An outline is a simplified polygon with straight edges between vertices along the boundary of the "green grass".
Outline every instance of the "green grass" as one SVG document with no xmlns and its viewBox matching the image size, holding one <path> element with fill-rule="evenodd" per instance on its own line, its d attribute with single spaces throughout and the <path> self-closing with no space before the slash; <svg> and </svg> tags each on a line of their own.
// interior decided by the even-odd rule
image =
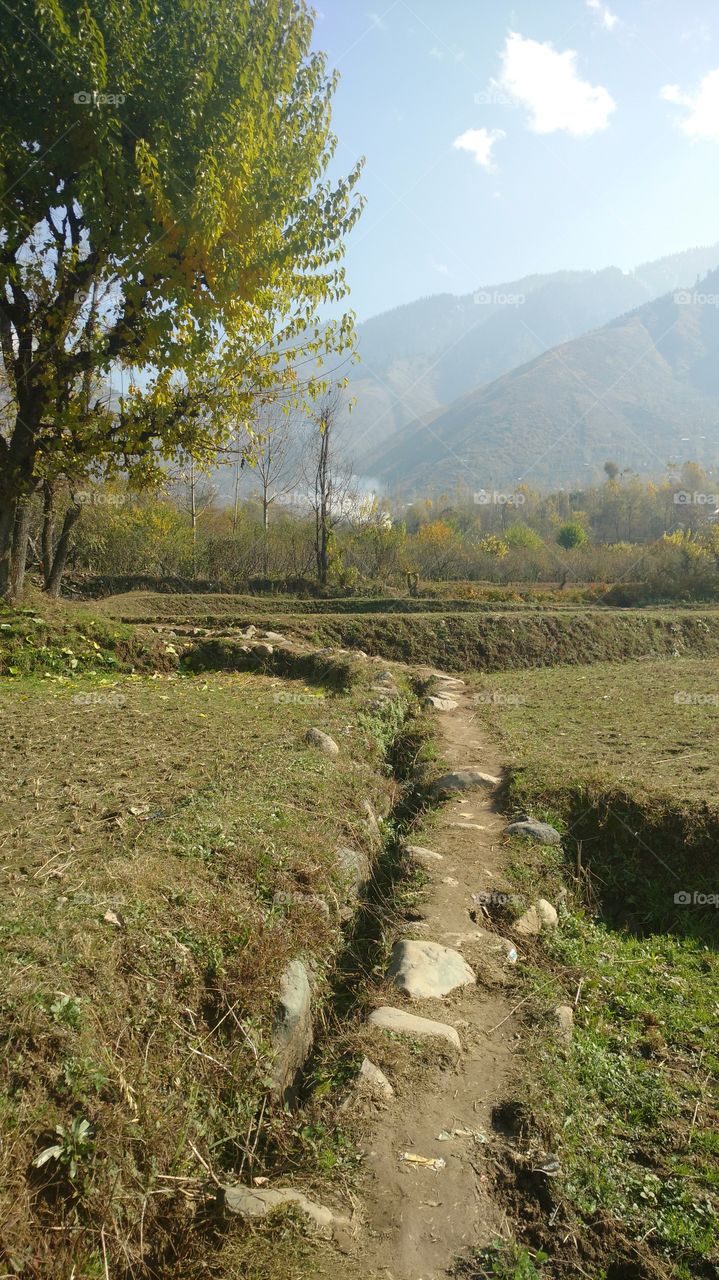
<svg viewBox="0 0 719 1280">
<path fill-rule="evenodd" d="M 535 1226 L 528 1236 L 552 1254 L 551 1275 L 575 1275 L 572 1265 L 550 1246 L 568 1233 L 579 1238 L 577 1261 L 597 1253 L 583 1253 L 583 1242 L 600 1240 L 611 1223 L 605 1257 L 630 1259 L 638 1249 L 646 1266 L 668 1267 L 677 1278 L 714 1275 L 719 1261 L 719 1145 L 716 1140 L 719 1061 L 716 1045 L 719 911 L 708 905 L 674 903 L 677 888 L 719 890 L 717 847 L 719 820 L 714 789 L 718 761 L 715 664 L 687 659 L 503 674 L 475 681 L 479 717 L 502 742 L 513 764 L 508 803 L 554 820 L 564 833 L 564 852 L 516 843 L 509 873 L 521 892 L 554 896 L 564 872 L 570 904 L 557 933 L 546 938 L 544 956 L 532 952 L 519 972 L 530 1030 L 522 1095 L 529 1121 L 528 1142 L 557 1155 L 562 1170 L 553 1190 L 560 1215 L 552 1236 Z M 563 1053 L 553 1027 L 552 1008 L 577 1001 L 572 1047 Z M 677 691 L 694 699 L 675 701 Z"/>
<path fill-rule="evenodd" d="M 719 611 L 705 610 L 652 612 L 639 610 L 571 609 L 464 610 L 409 613 L 346 612 L 332 613 L 269 612 L 265 601 L 257 600 L 240 615 L 199 613 L 185 618 L 187 628 L 215 629 L 219 641 L 232 638 L 232 629 L 251 623 L 276 630 L 312 645 L 362 649 L 370 654 L 415 665 L 438 666 L 449 671 L 499 671 L 554 667 L 561 664 L 585 666 L 601 662 L 681 656 L 713 657 L 719 654 Z M 144 633 L 156 645 L 163 639 L 149 625 Z M 193 643 L 193 635 L 184 634 L 181 643 Z"/>
<path fill-rule="evenodd" d="M 563 592 L 548 587 L 498 586 L 444 583 L 435 585 L 436 591 L 418 597 L 396 594 L 317 598 L 277 593 L 171 593 L 142 590 L 130 591 L 94 601 L 92 606 L 97 612 L 129 621 L 160 621 L 192 623 L 209 619 L 214 623 L 251 617 L 256 613 L 269 614 L 322 616 L 328 614 L 406 614 L 446 612 L 491 611 L 500 606 L 511 611 L 535 608 L 576 608 L 578 603 L 601 602 L 602 589 L 598 587 L 576 592 Z"/>
<path fill-rule="evenodd" d="M 390 785 L 383 753 L 400 713 L 367 714 L 364 688 L 347 695 L 261 675 L 81 676 L 73 674 L 0 681 L 0 735 L 4 784 L 0 813 L 0 839 L 4 846 L 0 1090 L 2 1258 L 9 1273 L 35 1278 L 103 1277 L 106 1252 L 111 1274 L 199 1277 L 214 1239 L 194 1221 L 212 1178 L 299 1172 L 309 1182 L 352 1161 L 341 1132 L 308 1134 L 268 1096 L 269 1031 L 281 970 L 299 952 L 313 961 L 320 1001 L 340 942 L 336 844 L 370 847 L 361 803 L 367 798 L 386 812 Z M 339 741 L 342 755 L 336 762 L 305 746 L 302 735 L 314 723 Z M 318 893 L 330 903 L 329 920 L 308 899 Z M 264 1124 L 254 1155 L 257 1113 L 265 1101 Z"/>
<path fill-rule="evenodd" d="M 687 657 L 629 663 L 596 663 L 590 668 L 563 666 L 525 673 L 507 673 L 472 681 L 472 689 L 479 694 L 478 715 L 501 732 L 513 758 L 527 771 L 550 772 L 556 784 L 563 785 L 593 779 L 630 787 L 637 794 L 652 795 L 658 792 L 697 803 L 714 803 L 719 765 L 719 674 L 715 661 Z"/>
<path fill-rule="evenodd" d="M 580 1238 L 594 1235 L 602 1221 L 611 1221 L 629 1243 L 648 1239 L 648 1252 L 683 1279 L 711 1274 L 719 1259 L 719 1145 L 716 1140 L 719 1065 L 715 1037 L 719 965 L 715 951 L 694 940 L 659 933 L 638 939 L 615 931 L 577 910 L 567 914 L 560 931 L 546 942 L 547 959 L 527 964 L 522 975 L 529 1027 L 522 1101 L 530 1118 L 528 1140 L 559 1157 L 561 1173 L 554 1189 L 563 1224 Z M 558 1046 L 551 1009 L 577 998 L 573 1042 L 566 1054 Z M 541 1238 L 554 1257 L 549 1237 Z"/>
<path fill-rule="evenodd" d="M 497 675 L 477 683 L 477 714 L 492 732 L 500 735 L 511 766 L 507 797 L 510 809 L 532 808 L 537 815 L 549 810 L 557 815 L 567 834 L 566 846 L 573 866 L 590 874 L 593 892 L 608 918 L 638 930 L 663 928 L 716 941 L 719 918 L 711 900 L 718 887 L 719 806 L 712 787 L 719 759 L 714 664 L 694 659 L 676 659 L 672 661 L 596 666 L 589 671 L 569 667 L 531 673 Z M 690 902 L 676 895 L 690 894 Z"/>
<path fill-rule="evenodd" d="M 100 670 L 112 672 L 171 670 L 177 665 L 177 657 L 170 642 L 149 633 L 142 636 L 131 627 L 82 606 L 54 602 L 38 594 L 35 601 L 22 608 L 10 608 L 0 600 L 0 677 L 71 675 Z"/>
<path fill-rule="evenodd" d="M 470 1280 L 540 1280 L 543 1264 L 548 1260 L 548 1256 L 542 1252 L 532 1254 L 524 1247 L 513 1242 L 500 1242 L 495 1245 L 476 1251 L 466 1263 L 461 1264 L 455 1274 Z"/>
</svg>

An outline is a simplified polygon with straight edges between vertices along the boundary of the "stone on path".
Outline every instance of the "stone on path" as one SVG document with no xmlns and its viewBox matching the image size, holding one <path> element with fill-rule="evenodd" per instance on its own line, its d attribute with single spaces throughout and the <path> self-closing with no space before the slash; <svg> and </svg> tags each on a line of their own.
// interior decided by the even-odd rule
<svg viewBox="0 0 719 1280">
<path fill-rule="evenodd" d="M 424 701 L 424 706 L 435 710 L 439 712 L 449 712 L 457 709 L 459 704 L 453 699 L 446 697 L 432 695 L 428 695 Z"/>
<path fill-rule="evenodd" d="M 443 855 L 425 847 L 414 845 L 406 845 L 406 853 L 415 860 L 421 863 L 430 864 L 443 861 Z"/>
<path fill-rule="evenodd" d="M 369 1015 L 368 1023 L 381 1029 L 416 1038 L 432 1038 L 441 1039 L 450 1044 L 458 1051 L 461 1049 L 459 1035 L 453 1026 L 417 1016 L 409 1013 L 404 1010 L 389 1006 L 384 1006 L 375 1010 Z"/>
<path fill-rule="evenodd" d="M 267 658 L 272 656 L 274 651 L 272 644 L 261 642 L 251 644 L 251 651 L 254 656 L 262 658 Z"/>
<path fill-rule="evenodd" d="M 522 936 L 538 936 L 541 932 L 543 927 L 550 928 L 556 928 L 558 923 L 558 916 L 555 908 L 546 899 L 540 899 L 532 906 L 515 922 L 514 930 Z"/>
<path fill-rule="evenodd" d="M 449 772 L 438 779 L 432 786 L 432 793 L 436 796 L 469 790 L 479 787 L 492 788 L 500 785 L 501 779 L 473 769 L 468 769 Z"/>
<path fill-rule="evenodd" d="M 437 943 L 423 940 L 400 940 L 394 945 L 387 975 L 398 989 L 413 998 L 441 998 L 459 987 L 476 983 L 475 974 L 459 952 Z"/>
<path fill-rule="evenodd" d="M 446 685 L 451 685 L 457 687 L 465 687 L 465 681 L 462 679 L 440 671 L 430 670 L 428 675 Z"/>
<path fill-rule="evenodd" d="M 302 961 L 296 958 L 288 964 L 281 978 L 279 1000 L 272 1032 L 272 1044 L 276 1055 L 272 1070 L 272 1077 L 276 1088 L 284 1092 L 292 1085 L 297 1074 L 306 1061 L 313 1043 L 313 1027 L 311 1007 L 311 991 L 308 973 Z"/>
<path fill-rule="evenodd" d="M 531 818 L 520 821 L 516 821 L 508 825 L 505 829 L 505 834 L 512 836 L 520 836 L 544 845 L 551 845 L 556 846 L 561 844 L 561 835 L 554 827 L 549 824 Z"/>
<path fill-rule="evenodd" d="M 381 1069 L 365 1057 L 360 1067 L 357 1082 L 359 1092 L 388 1100 L 394 1097 L 395 1091 L 391 1084 Z"/>
<path fill-rule="evenodd" d="M 305 734 L 305 740 L 307 744 L 320 750 L 328 756 L 335 757 L 339 756 L 339 746 L 329 735 L 320 730 L 315 727 L 310 727 Z"/>
<path fill-rule="evenodd" d="M 265 1218 L 273 1209 L 289 1204 L 296 1206 L 323 1234 L 331 1235 L 333 1226 L 346 1224 L 347 1220 L 321 1205 L 309 1199 L 302 1193 L 292 1188 L 253 1188 L 240 1185 L 234 1186 L 226 1185 L 222 1187 L 225 1206 L 228 1211 L 247 1220 L 257 1220 Z"/>
<path fill-rule="evenodd" d="M 571 1043 L 573 1030 L 574 1018 L 574 1008 L 569 1005 L 564 1004 L 556 1006 L 554 1010 L 554 1016 L 560 1039 L 567 1045 Z"/>
<path fill-rule="evenodd" d="M 271 644 L 287 644 L 288 642 L 285 636 L 279 633 L 272 631 L 265 631 L 263 634 L 263 639 Z"/>
</svg>

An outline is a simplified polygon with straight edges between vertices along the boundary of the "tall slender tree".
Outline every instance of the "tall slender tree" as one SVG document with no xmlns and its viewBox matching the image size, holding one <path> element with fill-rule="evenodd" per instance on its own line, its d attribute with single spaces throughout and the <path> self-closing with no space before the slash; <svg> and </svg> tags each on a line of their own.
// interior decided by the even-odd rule
<svg viewBox="0 0 719 1280">
<path fill-rule="evenodd" d="M 309 483 L 309 496 L 314 516 L 315 536 L 314 541 L 317 578 L 321 585 L 326 585 L 332 561 L 334 531 L 342 519 L 348 517 L 357 502 L 352 467 L 341 455 L 338 446 L 338 422 L 341 403 L 339 394 L 336 388 L 323 398 L 314 417 L 315 428 L 308 439 L 305 473 Z"/>
</svg>

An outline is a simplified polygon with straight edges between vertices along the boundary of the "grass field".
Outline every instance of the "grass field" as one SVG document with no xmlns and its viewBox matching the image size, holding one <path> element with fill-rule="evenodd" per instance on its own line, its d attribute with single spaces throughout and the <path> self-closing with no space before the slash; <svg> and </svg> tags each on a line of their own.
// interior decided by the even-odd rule
<svg viewBox="0 0 719 1280">
<path fill-rule="evenodd" d="M 471 682 L 479 694 L 478 715 L 501 732 L 514 760 L 521 761 L 524 770 L 550 771 L 555 781 L 575 784 L 590 779 L 631 786 L 635 792 L 668 794 L 697 803 L 716 803 L 716 778 L 719 771 L 719 669 L 714 661 L 685 657 L 631 663 L 595 663 L 591 668 L 558 666 L 532 672 L 504 673 Z"/>
<path fill-rule="evenodd" d="M 173 593 L 142 591 L 132 591 L 99 599 L 93 602 L 93 609 L 108 616 L 129 621 L 152 621 L 191 622 L 208 617 L 218 622 L 240 618 L 258 611 L 268 614 L 316 616 L 355 614 L 398 614 L 474 612 L 508 611 L 513 612 L 541 609 L 576 610 L 579 604 L 592 608 L 592 596 L 583 602 L 570 593 L 565 596 L 559 591 L 518 591 L 507 588 L 471 590 L 455 597 L 451 593 L 435 596 L 357 596 L 317 598 L 275 594 Z"/>
<path fill-rule="evenodd" d="M 526 1141 L 557 1156 L 561 1170 L 553 1187 L 558 1228 L 548 1233 L 545 1215 L 527 1211 L 524 1240 L 549 1253 L 548 1275 L 569 1276 L 554 1252 L 560 1223 L 580 1240 L 580 1258 L 601 1257 L 620 1236 L 634 1250 L 637 1277 L 714 1277 L 719 1263 L 719 1143 L 717 1139 L 719 1067 L 716 1038 L 719 992 L 719 901 L 694 901 L 694 892 L 719 895 L 719 815 L 715 787 L 719 757 L 719 684 L 714 663 L 686 659 L 510 673 L 475 680 L 478 716 L 501 741 L 514 766 L 508 801 L 554 821 L 564 830 L 564 853 L 518 843 L 513 853 L 512 880 L 525 892 L 556 894 L 562 883 L 569 886 L 568 908 L 558 932 L 547 939 L 543 958 L 531 954 L 521 976 L 532 1039 L 523 1094 Z M 558 1046 L 552 1011 L 558 1003 L 576 1004 L 575 1032 L 568 1052 Z"/>
<path fill-rule="evenodd" d="M 347 695 L 256 675 L 73 676 L 0 682 L 1 767 L 4 780 L 0 825 L 3 858 L 1 1126 L 2 1194 L 0 1226 L 6 1271 L 31 1277 L 121 1274 L 203 1275 L 212 1235 L 197 1233 L 196 1216 L 208 1179 L 236 1176 L 241 1168 L 301 1169 L 305 1178 L 332 1163 L 334 1135 L 309 1145 L 297 1122 L 268 1102 L 264 1135 L 252 1157 L 258 1108 L 268 1096 L 269 1031 L 281 970 L 298 953 L 311 960 L 320 1002 L 339 941 L 337 844 L 372 850 L 363 804 L 367 799 L 386 813 L 391 799 L 383 752 L 397 725 L 398 710 L 369 714 L 363 687 Z M 332 734 L 341 747 L 337 761 L 307 747 L 303 735 L 311 723 Z M 329 905 L 325 914 L 311 895 L 320 895 Z"/>
<path fill-rule="evenodd" d="M 204 636 L 197 616 L 171 629 L 135 628 L 95 609 L 31 603 L 0 618 L 0 711 L 3 1014 L 0 1077 L 1 1257 L 8 1274 L 34 1279 L 153 1275 L 165 1280 L 345 1278 L 338 1255 L 310 1242 L 292 1217 L 253 1232 L 219 1223 L 209 1208 L 217 1182 L 255 1175 L 289 1179 L 325 1200 L 351 1190 L 359 1161 L 350 1126 L 339 1107 L 356 1064 L 367 1051 L 397 1079 L 424 1063 L 389 1060 L 360 1033 L 366 975 L 380 970 L 393 911 L 413 902 L 418 887 L 395 857 L 404 813 L 390 767 L 401 777 L 431 757 L 424 721 L 401 724 L 411 693 L 379 710 L 368 689 L 377 667 L 347 655 L 297 654 L 283 649 L 255 664 L 227 624 Z M 520 844 L 510 848 L 509 878 L 525 898 L 569 889 L 560 930 L 540 948 L 528 947 L 516 971 L 519 1004 L 527 1016 L 522 1143 L 557 1156 L 560 1171 L 552 1184 L 554 1220 L 507 1176 L 499 1190 L 516 1209 L 517 1244 L 468 1265 L 466 1276 L 620 1279 L 598 1263 L 611 1250 L 637 1259 L 633 1280 L 713 1278 L 719 1265 L 716 1022 L 719 1008 L 718 913 L 708 902 L 675 902 L 676 892 L 718 893 L 719 804 L 714 791 L 717 767 L 719 612 L 608 612 L 599 610 L 267 613 L 262 599 L 241 618 L 296 636 L 464 671 L 480 722 L 499 740 L 510 766 L 506 805 L 552 819 L 564 832 L 564 851 Z M 325 1030 L 307 1075 L 302 1110 L 290 1115 L 270 1091 L 270 1030 L 280 975 L 289 958 L 302 954 L 311 966 Z M 350 927 L 341 918 L 336 846 L 353 845 L 376 859 L 375 896 Z M 572 1047 L 558 1046 L 552 1011 L 557 1003 L 577 1001 Z M 308 749 L 303 734 L 311 723 L 331 733 L 342 749 L 337 761 Z M 366 799 L 382 814 L 386 856 L 366 825 Z"/>
</svg>

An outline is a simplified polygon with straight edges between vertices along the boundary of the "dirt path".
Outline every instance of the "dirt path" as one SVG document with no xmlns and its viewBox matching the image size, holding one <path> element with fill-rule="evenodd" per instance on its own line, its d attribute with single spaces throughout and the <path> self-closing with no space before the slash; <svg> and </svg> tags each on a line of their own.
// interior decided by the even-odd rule
<svg viewBox="0 0 719 1280">
<path fill-rule="evenodd" d="M 469 791 L 443 805 L 428 843 L 443 859 L 423 864 L 431 880 L 421 907 L 422 919 L 407 927 L 403 937 L 433 941 L 460 951 L 477 975 L 478 982 L 441 999 L 411 1000 L 399 996 L 393 1003 L 419 1015 L 455 1026 L 463 1048 L 456 1066 L 431 1071 L 420 1094 L 395 1098 L 378 1118 L 366 1147 L 365 1220 L 360 1242 L 366 1275 L 387 1280 L 438 1280 L 466 1249 L 488 1244 L 502 1232 L 503 1212 L 491 1199 L 492 1108 L 508 1098 L 518 1035 L 505 987 L 511 970 L 503 940 L 488 930 L 481 906 L 471 895 L 501 890 L 504 855 L 500 837 L 506 821 L 497 811 L 491 792 L 483 788 Z M 443 686 L 458 705 L 455 710 L 437 712 L 447 769 L 473 768 L 499 777 L 503 765 L 476 722 L 472 702 L 463 687 Z M 445 1160 L 447 1166 L 437 1171 L 399 1160 L 403 1151 Z M 489 1137 L 489 1143 L 467 1136 L 440 1140 L 439 1133 L 468 1129 Z"/>
</svg>

